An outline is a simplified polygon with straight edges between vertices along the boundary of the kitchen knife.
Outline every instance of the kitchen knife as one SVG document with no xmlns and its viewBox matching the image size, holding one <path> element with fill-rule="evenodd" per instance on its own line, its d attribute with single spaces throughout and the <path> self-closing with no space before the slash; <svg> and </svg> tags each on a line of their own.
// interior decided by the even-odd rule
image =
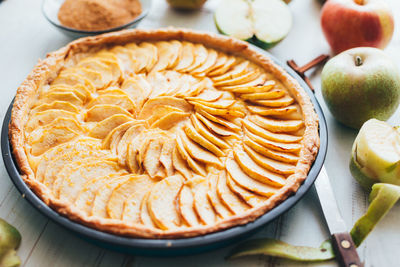
<svg viewBox="0 0 400 267">
<path fill-rule="evenodd" d="M 341 216 L 332 189 L 325 167 L 323 166 L 318 177 L 315 182 L 315 186 L 326 222 L 331 235 L 332 243 L 340 266 L 347 267 L 362 267 L 363 265 L 360 260 L 354 243 L 351 236 L 348 231 L 344 221 Z"/>
</svg>

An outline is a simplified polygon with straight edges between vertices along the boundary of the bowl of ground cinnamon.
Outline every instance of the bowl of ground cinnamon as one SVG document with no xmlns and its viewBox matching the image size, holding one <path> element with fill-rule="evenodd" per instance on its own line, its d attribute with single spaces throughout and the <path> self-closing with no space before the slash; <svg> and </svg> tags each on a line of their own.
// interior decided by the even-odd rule
<svg viewBox="0 0 400 267">
<path fill-rule="evenodd" d="M 93 35 L 130 28 L 136 27 L 141 20 L 146 16 L 151 6 L 151 0 L 44 0 L 42 8 L 43 13 L 47 20 L 58 29 L 71 37 L 76 38 L 86 36 Z"/>
</svg>

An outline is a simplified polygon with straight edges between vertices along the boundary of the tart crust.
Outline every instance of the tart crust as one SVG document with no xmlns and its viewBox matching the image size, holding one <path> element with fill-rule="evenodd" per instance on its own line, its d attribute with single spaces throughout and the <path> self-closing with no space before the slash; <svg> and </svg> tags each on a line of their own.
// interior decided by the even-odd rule
<svg viewBox="0 0 400 267">
<path fill-rule="evenodd" d="M 280 67 L 273 63 L 271 59 L 253 49 L 245 42 L 224 36 L 203 32 L 199 32 L 185 29 L 168 28 L 153 30 L 128 30 L 79 39 L 56 51 L 48 54 L 44 60 L 40 60 L 18 89 L 13 106 L 11 120 L 9 128 L 9 137 L 12 147 L 12 151 L 24 181 L 46 204 L 56 211 L 72 220 L 99 230 L 119 235 L 147 238 L 182 238 L 196 236 L 226 229 L 234 226 L 243 225 L 256 219 L 278 205 L 288 197 L 296 192 L 305 179 L 319 149 L 318 118 L 309 97 L 296 80 Z M 24 127 L 39 87 L 55 78 L 61 68 L 75 62 L 84 56 L 113 45 L 121 45 L 133 42 L 150 41 L 159 41 L 161 40 L 170 40 L 187 41 L 195 43 L 200 43 L 208 47 L 241 56 L 259 65 L 285 85 L 302 109 L 305 128 L 299 162 L 297 163 L 295 173 L 289 176 L 285 184 L 279 191 L 258 207 L 250 209 L 239 215 L 235 215 L 211 225 L 184 228 L 173 230 L 163 230 L 147 227 L 141 224 L 127 223 L 120 220 L 90 217 L 69 203 L 54 198 L 48 188 L 35 179 L 35 175 L 29 163 L 24 147 Z"/>
</svg>

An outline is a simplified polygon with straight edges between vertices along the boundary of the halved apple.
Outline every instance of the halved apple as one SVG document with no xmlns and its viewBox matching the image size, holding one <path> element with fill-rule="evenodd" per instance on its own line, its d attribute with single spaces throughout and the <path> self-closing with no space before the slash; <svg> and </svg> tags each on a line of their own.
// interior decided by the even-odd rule
<svg viewBox="0 0 400 267">
<path fill-rule="evenodd" d="M 270 1 L 260 0 L 249 1 L 241 0 L 226 0 L 221 1 L 215 12 L 215 23 L 220 32 L 234 37 L 240 39 L 249 41 L 265 49 L 268 49 L 274 46 L 287 36 L 290 30 L 292 23 L 292 18 L 290 10 L 284 2 L 280 0 L 268 0 Z"/>
</svg>

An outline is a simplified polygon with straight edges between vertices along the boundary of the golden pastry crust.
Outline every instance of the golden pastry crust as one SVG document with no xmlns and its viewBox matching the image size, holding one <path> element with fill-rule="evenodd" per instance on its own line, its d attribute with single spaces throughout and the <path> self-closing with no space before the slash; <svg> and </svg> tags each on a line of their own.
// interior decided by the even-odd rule
<svg viewBox="0 0 400 267">
<path fill-rule="evenodd" d="M 183 29 L 168 28 L 155 30 L 129 30 L 106 34 L 98 36 L 79 39 L 56 51 L 47 55 L 46 59 L 39 61 L 27 78 L 18 89 L 14 102 L 9 130 L 9 135 L 15 159 L 21 171 L 21 176 L 31 189 L 49 206 L 70 219 L 99 230 L 119 235 L 148 238 L 181 238 L 202 235 L 240 225 L 253 221 L 273 208 L 297 191 L 299 187 L 305 179 L 319 149 L 318 118 L 309 97 L 296 80 L 274 63 L 266 56 L 254 50 L 245 42 L 219 35 Z M 168 230 L 163 230 L 147 227 L 140 224 L 126 223 L 120 220 L 90 217 L 68 202 L 54 198 L 48 188 L 35 179 L 35 174 L 30 165 L 25 150 L 25 144 L 24 127 L 37 92 L 40 86 L 54 79 L 63 66 L 72 64 L 84 56 L 104 48 L 114 45 L 121 45 L 133 42 L 138 43 L 142 41 L 160 41 L 162 40 L 177 40 L 203 44 L 207 47 L 212 48 L 243 57 L 259 65 L 281 82 L 290 92 L 302 109 L 305 128 L 299 160 L 296 166 L 295 173 L 287 178 L 286 184 L 275 194 L 258 207 L 250 209 L 242 213 L 217 222 L 213 225 L 209 225 Z"/>
</svg>

